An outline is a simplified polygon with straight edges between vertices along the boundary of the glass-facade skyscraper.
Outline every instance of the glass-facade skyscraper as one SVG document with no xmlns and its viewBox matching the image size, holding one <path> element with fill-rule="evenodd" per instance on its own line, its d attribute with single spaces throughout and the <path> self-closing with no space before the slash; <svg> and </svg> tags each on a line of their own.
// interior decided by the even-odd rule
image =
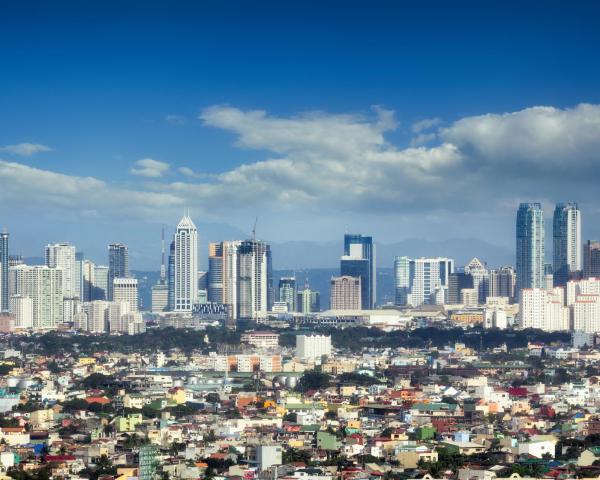
<svg viewBox="0 0 600 480">
<path fill-rule="evenodd" d="M 345 234 L 344 239 L 344 254 L 341 260 L 340 267 L 340 272 L 341 276 L 361 277 L 361 302 L 363 310 L 374 309 L 376 302 L 376 250 L 371 236 L 365 236 L 358 234 Z"/>
<path fill-rule="evenodd" d="M 127 278 L 130 276 L 129 267 L 128 247 L 120 243 L 108 244 L 108 299 L 112 301 L 113 299 L 113 283 L 115 278 Z"/>
<path fill-rule="evenodd" d="M 544 216 L 541 203 L 521 203 L 517 212 L 516 227 L 516 247 L 517 293 L 520 297 L 520 291 L 525 288 L 544 288 L 544 260 L 545 256 L 544 241 Z"/>
<path fill-rule="evenodd" d="M 554 211 L 553 222 L 553 276 L 554 286 L 565 286 L 569 279 L 571 273 L 582 270 L 581 245 L 581 218 L 580 211 L 576 203 L 558 203 Z"/>
</svg>

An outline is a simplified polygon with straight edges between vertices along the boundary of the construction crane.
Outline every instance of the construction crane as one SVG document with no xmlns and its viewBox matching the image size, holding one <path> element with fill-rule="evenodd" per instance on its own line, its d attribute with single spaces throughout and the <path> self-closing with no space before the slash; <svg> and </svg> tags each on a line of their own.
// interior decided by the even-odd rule
<svg viewBox="0 0 600 480">
<path fill-rule="evenodd" d="M 256 241 L 256 228 L 258 220 L 258 218 L 256 215 L 255 220 L 252 230 L 252 237 L 253 241 Z"/>
</svg>

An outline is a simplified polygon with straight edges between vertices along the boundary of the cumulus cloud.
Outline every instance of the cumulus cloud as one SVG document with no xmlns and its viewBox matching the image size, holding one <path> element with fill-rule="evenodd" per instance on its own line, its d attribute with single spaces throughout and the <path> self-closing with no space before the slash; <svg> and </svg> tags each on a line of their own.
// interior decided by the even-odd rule
<svg viewBox="0 0 600 480">
<path fill-rule="evenodd" d="M 169 170 L 170 166 L 168 163 L 148 158 L 144 158 L 135 162 L 135 167 L 130 169 L 130 173 L 134 175 L 139 176 L 151 178 L 158 178 L 163 176 Z"/>
<path fill-rule="evenodd" d="M 32 167 L 19 163 L 0 160 L 0 199 L 4 204 L 73 210 L 75 205 L 81 212 L 100 211 L 105 212 L 109 211 L 119 214 L 126 212 L 151 215 L 158 209 L 167 209 L 181 206 L 184 202 L 179 196 L 164 192 L 119 188 L 93 177 L 83 177 L 67 175 Z"/>
<path fill-rule="evenodd" d="M 146 182 L 124 189 L 94 178 L 72 177 L 8 162 L 0 163 L 0 197 L 32 192 L 27 201 L 37 201 L 42 205 L 62 205 L 71 209 L 77 198 L 83 198 L 81 207 L 90 210 L 108 208 L 122 202 L 137 211 L 157 210 L 184 204 L 207 215 L 253 214 L 257 211 L 293 213 L 276 218 L 317 218 L 334 220 L 359 215 L 365 218 L 415 215 L 445 217 L 446 213 L 481 215 L 485 212 L 511 212 L 519 200 L 540 200 L 547 202 L 561 200 L 596 201 L 600 172 L 597 154 L 600 149 L 600 106 L 582 104 L 572 108 L 534 107 L 515 112 L 467 117 L 441 127 L 435 122 L 419 129 L 423 140 L 406 147 L 393 144 L 385 136 L 398 125 L 393 111 L 377 108 L 367 115 L 314 112 L 280 118 L 261 110 L 243 110 L 230 106 L 212 106 L 202 111 L 199 117 L 205 126 L 230 132 L 239 148 L 265 152 L 262 160 L 243 164 L 216 174 L 205 175 L 187 167 L 179 167 L 177 181 L 168 181 L 163 178 L 170 169 L 169 163 L 148 159 L 139 160 L 131 170 L 132 174 L 156 180 L 150 184 Z"/>
<path fill-rule="evenodd" d="M 20 144 L 7 145 L 0 147 L 0 152 L 4 152 L 15 155 L 24 156 L 28 157 L 41 152 L 51 151 L 52 149 L 46 145 L 30 143 L 18 143 Z"/>
<path fill-rule="evenodd" d="M 209 175 L 202 173 L 197 172 L 192 169 L 188 167 L 179 167 L 177 170 L 179 173 L 187 177 L 197 179 L 203 178 L 207 178 Z"/>
<path fill-rule="evenodd" d="M 411 129 L 413 133 L 418 134 L 433 127 L 438 126 L 441 122 L 440 118 L 434 117 L 436 118 L 430 118 L 419 121 L 412 124 Z"/>
</svg>

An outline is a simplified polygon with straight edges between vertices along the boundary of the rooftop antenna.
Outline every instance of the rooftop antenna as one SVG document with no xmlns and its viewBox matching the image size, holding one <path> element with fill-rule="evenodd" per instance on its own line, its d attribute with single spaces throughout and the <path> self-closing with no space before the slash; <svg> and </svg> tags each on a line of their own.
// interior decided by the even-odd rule
<svg viewBox="0 0 600 480">
<path fill-rule="evenodd" d="M 256 228 L 258 220 L 258 218 L 256 215 L 252 231 L 252 237 L 253 241 L 256 241 Z"/>
</svg>

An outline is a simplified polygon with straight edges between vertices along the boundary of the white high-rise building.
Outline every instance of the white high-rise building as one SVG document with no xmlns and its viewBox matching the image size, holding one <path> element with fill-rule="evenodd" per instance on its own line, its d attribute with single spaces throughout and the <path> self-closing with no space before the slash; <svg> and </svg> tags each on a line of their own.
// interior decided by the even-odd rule
<svg viewBox="0 0 600 480">
<path fill-rule="evenodd" d="M 570 321 L 569 308 L 565 306 L 565 294 L 564 289 L 560 287 L 556 287 L 551 292 L 541 288 L 523 289 L 521 293 L 519 314 L 520 316 L 520 324 L 522 328 L 535 328 L 547 331 L 561 331 L 570 329 Z"/>
<path fill-rule="evenodd" d="M 94 333 L 104 333 L 108 331 L 108 306 L 110 302 L 102 300 L 97 300 L 85 304 L 83 308 L 87 316 L 87 331 Z"/>
<path fill-rule="evenodd" d="M 18 329 L 29 329 L 33 328 L 33 300 L 29 297 L 21 295 L 14 295 L 10 297 L 10 311 L 15 320 L 14 327 Z"/>
<path fill-rule="evenodd" d="M 240 243 L 237 249 L 239 274 L 238 281 L 238 318 L 251 319 L 265 318 L 273 303 L 273 293 L 270 245 L 258 240 L 248 240 Z"/>
<path fill-rule="evenodd" d="M 123 320 L 123 316 L 131 312 L 131 308 L 129 302 L 124 302 L 114 301 L 108 303 L 107 310 L 107 316 L 108 324 L 110 332 L 120 332 L 125 333 L 128 331 L 127 324 L 124 324 Z"/>
<path fill-rule="evenodd" d="M 325 335 L 296 335 L 296 357 L 313 359 L 318 358 L 324 355 L 331 355 L 331 336 Z"/>
<path fill-rule="evenodd" d="M 589 333 L 600 333 L 600 294 L 581 294 L 576 297 L 575 302 L 571 305 L 571 309 L 573 322 L 573 330 Z"/>
<path fill-rule="evenodd" d="M 563 286 L 569 281 L 570 275 L 574 272 L 582 270 L 582 251 L 581 228 L 581 215 L 577 203 L 570 203 L 564 204 L 560 203 L 556 205 L 553 220 L 553 271 L 554 285 L 559 286 Z"/>
<path fill-rule="evenodd" d="M 10 296 L 18 295 L 31 298 L 33 305 L 32 329 L 53 329 L 63 322 L 63 292 L 62 269 L 39 266 L 17 265 L 9 269 L 10 285 Z"/>
<path fill-rule="evenodd" d="M 177 226 L 174 238 L 174 311 L 185 312 L 191 312 L 194 305 L 198 303 L 198 236 L 196 226 L 187 214 L 182 218 Z"/>
<path fill-rule="evenodd" d="M 578 296 L 583 295 L 600 295 L 600 278 L 595 278 L 591 277 L 586 279 L 574 281 L 570 281 L 567 283 L 566 294 L 566 304 L 570 306 L 574 304 Z"/>
<path fill-rule="evenodd" d="M 441 304 L 445 303 L 448 287 L 450 274 L 454 272 L 454 260 L 445 257 L 409 259 L 405 257 L 397 257 L 394 265 L 395 269 L 394 275 L 395 281 L 396 299 L 398 304 L 416 307 L 426 304 Z"/>
<path fill-rule="evenodd" d="M 134 312 L 138 310 L 138 281 L 134 278 L 114 278 L 112 291 L 113 293 L 113 301 L 116 303 L 125 302 L 129 304 L 130 310 Z"/>
<path fill-rule="evenodd" d="M 59 243 L 46 246 L 45 255 L 46 266 L 62 270 L 63 294 L 65 298 L 80 298 L 80 284 L 78 276 L 79 272 L 76 259 L 76 250 L 75 246 L 65 243 Z"/>
</svg>

